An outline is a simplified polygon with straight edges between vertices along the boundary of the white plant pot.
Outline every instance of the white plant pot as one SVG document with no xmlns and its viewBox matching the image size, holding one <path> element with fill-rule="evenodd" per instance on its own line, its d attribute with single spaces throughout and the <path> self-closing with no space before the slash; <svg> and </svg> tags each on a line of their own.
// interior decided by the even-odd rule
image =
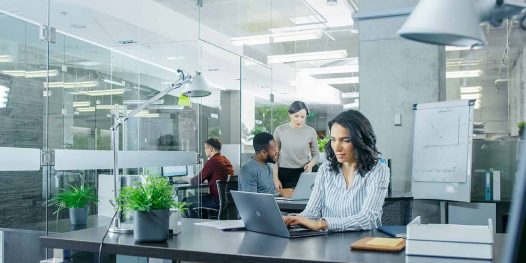
<svg viewBox="0 0 526 263">
<path fill-rule="evenodd" d="M 181 234 L 182 217 L 180 211 L 177 209 L 170 209 L 169 228 L 170 229 L 173 231 L 173 235 L 178 235 L 180 232 Z"/>
</svg>

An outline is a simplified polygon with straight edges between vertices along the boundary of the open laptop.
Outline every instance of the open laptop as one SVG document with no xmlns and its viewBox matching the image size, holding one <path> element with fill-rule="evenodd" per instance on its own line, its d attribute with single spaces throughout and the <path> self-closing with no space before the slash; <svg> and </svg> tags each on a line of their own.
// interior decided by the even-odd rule
<svg viewBox="0 0 526 263">
<path fill-rule="evenodd" d="M 299 237 L 323 235 L 327 233 L 326 231 L 311 230 L 300 227 L 292 227 L 288 228 L 283 221 L 280 211 L 272 194 L 236 191 L 232 190 L 230 191 L 241 218 L 245 225 L 246 230 L 289 238 L 295 238 Z"/>
<path fill-rule="evenodd" d="M 276 197 L 277 200 L 287 200 L 291 201 L 304 200 L 308 200 L 314 187 L 315 178 L 317 173 L 302 173 L 294 190 L 293 194 L 290 198 L 284 197 Z"/>
</svg>

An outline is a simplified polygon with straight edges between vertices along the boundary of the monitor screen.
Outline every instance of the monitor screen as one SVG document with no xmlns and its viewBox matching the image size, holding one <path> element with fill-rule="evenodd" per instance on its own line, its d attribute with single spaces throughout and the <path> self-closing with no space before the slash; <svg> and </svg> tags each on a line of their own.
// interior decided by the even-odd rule
<svg viewBox="0 0 526 263">
<path fill-rule="evenodd" d="M 161 168 L 161 175 L 167 177 L 186 176 L 188 175 L 188 167 L 186 166 L 165 166 Z"/>
<path fill-rule="evenodd" d="M 526 203 L 526 143 L 522 140 L 519 145 L 522 144 L 521 151 L 519 157 L 519 167 L 516 175 L 513 195 L 511 203 L 511 209 L 508 223 L 506 240 L 504 248 L 504 258 L 503 262 L 526 262 L 526 225 L 525 227 L 526 211 L 525 207 Z"/>
</svg>

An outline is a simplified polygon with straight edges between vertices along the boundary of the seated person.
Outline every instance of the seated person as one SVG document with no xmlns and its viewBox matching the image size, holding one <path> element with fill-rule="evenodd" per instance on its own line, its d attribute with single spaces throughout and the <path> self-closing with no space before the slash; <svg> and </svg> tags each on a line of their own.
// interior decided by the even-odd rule
<svg viewBox="0 0 526 263">
<path fill-rule="evenodd" d="M 201 206 L 210 208 L 219 209 L 219 197 L 216 180 L 227 181 L 228 176 L 230 176 L 234 174 L 233 166 L 227 158 L 221 154 L 221 142 L 215 138 L 208 138 L 204 144 L 204 151 L 208 160 L 204 165 L 202 171 L 197 175 L 191 178 L 190 183 L 193 185 L 197 185 L 204 182 L 206 180 L 208 183 L 210 194 L 202 195 L 201 198 Z M 188 211 L 190 217 L 197 217 L 197 215 L 192 209 L 198 206 L 197 202 L 198 196 L 194 196 L 185 199 L 184 201 L 190 203 Z"/>
<path fill-rule="evenodd" d="M 349 110 L 341 113 L 328 123 L 331 141 L 326 147 L 327 158 L 328 162 L 323 163 L 317 173 L 314 188 L 307 205 L 303 212 L 297 215 L 290 215 L 283 218 L 287 225 L 301 225 L 307 228 L 315 230 L 346 231 L 369 230 L 381 225 L 382 208 L 387 192 L 389 181 L 389 168 L 384 164 L 379 163 L 375 134 L 367 118 L 357 111 Z"/>
<path fill-rule="evenodd" d="M 268 165 L 269 163 L 273 164 L 277 161 L 279 153 L 277 144 L 272 135 L 266 132 L 262 132 L 254 136 L 253 141 L 253 145 L 256 155 L 242 166 L 238 180 L 238 187 L 240 191 L 264 193 L 269 193 L 278 196 L 280 195 L 290 197 L 293 191 L 292 189 L 281 189 L 276 191 L 273 180 L 272 172 L 272 168 Z"/>
</svg>

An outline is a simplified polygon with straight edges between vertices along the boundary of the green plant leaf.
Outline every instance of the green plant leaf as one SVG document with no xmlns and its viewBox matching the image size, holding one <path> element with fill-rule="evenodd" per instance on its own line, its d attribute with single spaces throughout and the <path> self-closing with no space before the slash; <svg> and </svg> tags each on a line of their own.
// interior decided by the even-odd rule
<svg viewBox="0 0 526 263">
<path fill-rule="evenodd" d="M 56 211 L 55 209 L 54 214 L 58 214 L 62 209 L 71 208 L 83 208 L 89 205 L 98 203 L 98 197 L 94 187 L 81 185 L 80 187 L 70 185 L 68 189 L 63 189 L 55 196 L 50 199 L 49 206 L 56 206 Z"/>
<path fill-rule="evenodd" d="M 183 212 L 186 211 L 187 204 L 183 202 L 176 202 L 172 196 L 173 190 L 167 178 L 158 176 L 146 175 L 144 182 L 139 183 L 134 186 L 127 186 L 122 188 L 117 199 L 118 207 L 120 210 L 126 213 L 132 211 L 140 211 L 145 212 L 153 210 L 176 208 Z"/>
</svg>

